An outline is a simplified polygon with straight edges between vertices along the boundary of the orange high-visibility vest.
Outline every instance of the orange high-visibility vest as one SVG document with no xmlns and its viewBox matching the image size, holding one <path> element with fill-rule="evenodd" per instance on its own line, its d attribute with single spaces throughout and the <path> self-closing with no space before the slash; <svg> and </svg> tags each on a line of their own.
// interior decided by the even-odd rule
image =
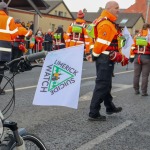
<svg viewBox="0 0 150 150">
<path fill-rule="evenodd" d="M 11 50 L 12 46 L 11 42 L 18 36 L 16 35 L 23 35 L 27 36 L 33 33 L 31 32 L 33 31 L 29 31 L 22 27 L 17 27 L 15 23 L 14 18 L 11 17 L 7 15 L 4 11 L 0 10 L 0 54 L 1 58 L 0 56 L 0 61 L 10 61 L 11 59 Z"/>
</svg>

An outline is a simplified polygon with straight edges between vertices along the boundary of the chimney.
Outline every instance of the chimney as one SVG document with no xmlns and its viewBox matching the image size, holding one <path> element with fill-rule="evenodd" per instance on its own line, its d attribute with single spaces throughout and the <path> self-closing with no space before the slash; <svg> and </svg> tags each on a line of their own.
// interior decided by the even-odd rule
<svg viewBox="0 0 150 150">
<path fill-rule="evenodd" d="M 87 11 L 85 7 L 83 10 L 83 13 L 87 13 Z"/>
</svg>

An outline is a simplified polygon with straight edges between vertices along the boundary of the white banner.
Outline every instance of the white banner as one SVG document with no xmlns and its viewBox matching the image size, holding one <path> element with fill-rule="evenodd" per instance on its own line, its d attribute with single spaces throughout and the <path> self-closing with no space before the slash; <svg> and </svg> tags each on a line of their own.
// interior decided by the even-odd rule
<svg viewBox="0 0 150 150">
<path fill-rule="evenodd" d="M 131 36 L 131 35 L 126 26 L 125 26 L 122 32 L 122 34 L 126 39 L 126 44 L 125 45 L 122 49 L 122 53 L 128 58 L 130 57 L 130 51 L 131 47 L 134 42 L 132 37 Z"/>
<path fill-rule="evenodd" d="M 37 88 L 35 94 L 33 102 L 34 105 L 53 106 L 64 106 L 73 108 L 77 109 L 78 105 L 80 87 L 81 81 L 82 69 L 83 61 L 84 45 L 78 45 L 80 46 L 75 46 L 58 50 L 50 52 L 48 54 L 45 59 L 42 69 Z"/>
</svg>

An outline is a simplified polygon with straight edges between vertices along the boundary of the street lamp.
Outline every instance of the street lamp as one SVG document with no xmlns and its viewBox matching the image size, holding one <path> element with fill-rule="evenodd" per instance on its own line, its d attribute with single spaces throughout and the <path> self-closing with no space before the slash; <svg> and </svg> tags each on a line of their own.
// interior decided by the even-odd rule
<svg viewBox="0 0 150 150">
<path fill-rule="evenodd" d="M 147 24 L 148 20 L 149 10 L 150 0 L 147 0 L 147 7 L 146 16 L 146 20 L 145 20 Z"/>
</svg>

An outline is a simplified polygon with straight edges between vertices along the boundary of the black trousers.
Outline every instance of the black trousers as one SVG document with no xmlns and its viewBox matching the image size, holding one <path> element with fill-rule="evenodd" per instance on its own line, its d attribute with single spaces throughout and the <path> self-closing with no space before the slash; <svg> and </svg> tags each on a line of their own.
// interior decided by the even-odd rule
<svg viewBox="0 0 150 150">
<path fill-rule="evenodd" d="M 23 56 L 23 52 L 21 50 L 20 51 L 18 47 L 12 47 L 12 60 L 20 57 Z M 17 63 L 12 66 L 14 67 L 9 70 L 12 72 L 16 72 L 18 70 L 16 68 L 18 63 Z"/>
<path fill-rule="evenodd" d="M 91 117 L 98 117 L 100 114 L 101 103 L 104 101 L 104 104 L 106 108 L 111 108 L 113 104 L 112 102 L 113 98 L 111 94 L 112 82 L 112 75 L 114 67 L 114 63 L 109 60 L 109 56 L 104 54 L 102 54 L 97 58 L 96 63 L 96 73 L 97 75 L 95 83 L 95 87 L 92 98 L 90 106 L 90 110 L 89 115 Z"/>
</svg>

